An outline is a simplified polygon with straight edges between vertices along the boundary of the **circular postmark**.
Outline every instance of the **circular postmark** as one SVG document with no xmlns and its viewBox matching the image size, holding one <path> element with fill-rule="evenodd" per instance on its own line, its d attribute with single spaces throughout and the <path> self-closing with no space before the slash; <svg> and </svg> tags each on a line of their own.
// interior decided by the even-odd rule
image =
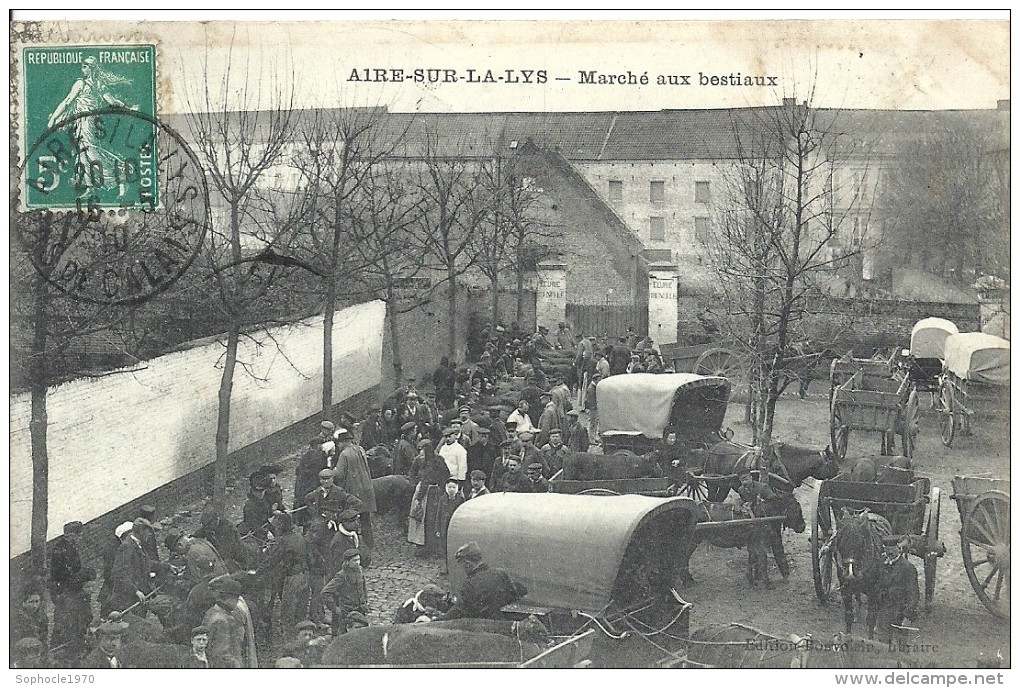
<svg viewBox="0 0 1020 688">
<path fill-rule="evenodd" d="M 210 223 L 209 193 L 205 174 L 200 162 L 180 135 L 164 124 L 144 113 L 118 108 L 78 114 L 54 125 L 31 147 L 20 175 L 23 194 L 44 202 L 21 213 L 14 230 L 36 270 L 54 287 L 71 298 L 98 304 L 122 305 L 143 303 L 166 290 L 187 271 L 199 253 Z"/>
</svg>

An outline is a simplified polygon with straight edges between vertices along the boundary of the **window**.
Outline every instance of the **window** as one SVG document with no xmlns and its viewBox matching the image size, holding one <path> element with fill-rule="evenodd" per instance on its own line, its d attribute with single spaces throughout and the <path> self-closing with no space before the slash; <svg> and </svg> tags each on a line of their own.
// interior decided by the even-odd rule
<svg viewBox="0 0 1020 688">
<path fill-rule="evenodd" d="M 665 201 L 664 186 L 664 181 L 650 181 L 650 203 L 662 203 Z"/>
<path fill-rule="evenodd" d="M 649 217 L 649 237 L 651 241 L 665 241 L 665 221 L 663 217 Z"/>
<path fill-rule="evenodd" d="M 694 217 L 695 225 L 695 237 L 698 242 L 707 242 L 709 238 L 709 217 Z"/>
<path fill-rule="evenodd" d="M 609 180 L 609 199 L 612 201 L 623 201 L 623 182 L 619 180 Z"/>
<path fill-rule="evenodd" d="M 695 184 L 695 203 L 710 203 L 710 183 L 706 181 L 697 181 Z"/>
</svg>

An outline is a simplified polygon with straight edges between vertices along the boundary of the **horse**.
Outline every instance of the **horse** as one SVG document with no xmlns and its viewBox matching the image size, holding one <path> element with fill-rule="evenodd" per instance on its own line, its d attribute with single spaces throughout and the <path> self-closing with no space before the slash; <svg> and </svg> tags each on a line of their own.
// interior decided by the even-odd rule
<svg viewBox="0 0 1020 688">
<path fill-rule="evenodd" d="M 879 571 L 882 564 L 882 537 L 892 535 L 892 529 L 888 520 L 867 510 L 851 513 L 844 508 L 838 521 L 832 544 L 835 553 L 834 561 L 844 609 L 844 619 L 847 633 L 851 632 L 854 619 L 853 606 L 854 598 L 859 601 L 862 594 L 871 599 L 876 592 Z M 870 638 L 874 631 L 873 625 L 868 631 Z"/>
<path fill-rule="evenodd" d="M 683 547 L 679 561 L 679 577 L 683 585 L 692 585 L 694 581 L 689 568 L 690 559 L 699 544 L 706 541 L 720 548 L 748 547 L 748 566 L 747 575 L 752 587 L 760 577 L 767 581 L 767 564 L 766 545 L 770 546 L 777 565 L 781 571 L 787 571 L 784 552 L 781 547 L 782 528 L 789 528 L 798 533 L 803 533 L 806 527 L 801 506 L 792 493 L 778 493 L 776 499 L 763 502 L 759 505 L 755 517 L 785 516 L 781 523 L 771 523 L 754 526 L 743 523 L 754 520 L 730 505 L 707 502 L 699 503 L 697 523 L 720 522 L 734 522 L 733 527 L 700 532 L 695 528 Z"/>
<path fill-rule="evenodd" d="M 818 351 L 810 351 L 812 342 L 806 341 L 794 345 L 787 354 L 783 367 L 779 374 L 779 381 L 778 392 L 780 396 L 793 382 L 797 381 L 799 398 L 804 399 L 807 395 L 810 383 L 817 379 L 828 379 L 828 373 L 831 360 L 838 356 L 831 348 L 824 348 Z"/>
<path fill-rule="evenodd" d="M 714 444 L 706 450 L 693 450 L 689 464 L 703 475 L 724 478 L 709 481 L 707 495 L 708 501 L 721 502 L 731 489 L 736 489 L 739 483 L 735 473 L 742 468 L 754 468 L 762 463 L 760 459 L 761 448 L 737 443 L 730 440 L 724 440 Z M 774 443 L 771 457 L 766 466 L 784 492 L 791 492 L 809 477 L 825 480 L 836 476 L 840 470 L 836 455 L 828 445 L 822 450 L 802 446 Z M 672 463 L 673 475 L 678 481 L 686 480 L 687 467 L 680 460 Z M 685 468 L 682 476 L 676 474 Z"/>
</svg>

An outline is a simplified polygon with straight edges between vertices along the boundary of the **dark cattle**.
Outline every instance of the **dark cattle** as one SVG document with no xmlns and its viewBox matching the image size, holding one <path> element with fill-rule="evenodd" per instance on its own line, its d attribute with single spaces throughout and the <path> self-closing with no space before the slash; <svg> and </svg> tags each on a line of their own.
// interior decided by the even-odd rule
<svg viewBox="0 0 1020 688">
<path fill-rule="evenodd" d="M 377 445 L 366 452 L 368 463 L 372 479 L 393 474 L 393 461 L 392 454 L 389 448 L 384 445 Z"/>
<path fill-rule="evenodd" d="M 394 513 L 400 518 L 407 518 L 414 489 L 409 478 L 403 475 L 387 475 L 372 479 L 373 489 L 375 494 L 378 514 Z"/>
<path fill-rule="evenodd" d="M 332 642 L 323 654 L 322 663 L 329 666 L 402 665 L 453 664 L 477 662 L 496 662 L 519 663 L 537 655 L 544 649 L 538 642 L 542 642 L 543 628 L 534 622 L 520 626 L 520 638 L 509 621 L 497 627 L 491 625 L 501 623 L 474 619 L 453 622 L 436 622 L 420 624 L 382 625 L 358 629 L 338 637 Z M 511 633 L 491 631 L 504 631 L 510 626 Z M 467 630 L 475 628 L 487 630 Z"/>
<path fill-rule="evenodd" d="M 789 528 L 798 533 L 804 533 L 806 525 L 800 504 L 792 493 L 779 493 L 777 500 L 762 503 L 763 510 L 758 516 L 786 516 L 781 523 L 769 523 L 756 526 L 749 524 L 749 517 L 730 505 L 703 502 L 698 512 L 698 523 L 717 522 L 733 522 L 731 527 L 695 530 L 687 541 L 680 560 L 679 575 L 682 583 L 689 585 L 694 582 L 689 569 L 690 559 L 699 544 L 704 541 L 721 548 L 733 548 L 748 547 L 748 575 L 753 583 L 755 569 L 766 565 L 765 552 L 771 545 L 774 557 L 785 556 L 780 548 L 772 546 L 775 539 L 782 537 L 781 528 Z"/>
<path fill-rule="evenodd" d="M 637 455 L 631 452 L 623 452 L 615 454 L 605 455 L 578 452 L 566 455 L 563 460 L 563 479 L 585 481 L 627 479 L 651 477 L 662 477 L 662 471 L 654 461 L 654 455 Z"/>
</svg>

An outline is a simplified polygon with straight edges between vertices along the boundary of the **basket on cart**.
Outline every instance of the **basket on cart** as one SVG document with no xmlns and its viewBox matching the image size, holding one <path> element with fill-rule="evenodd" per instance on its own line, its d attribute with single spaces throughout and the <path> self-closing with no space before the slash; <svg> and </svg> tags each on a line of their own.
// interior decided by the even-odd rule
<svg viewBox="0 0 1020 688">
<path fill-rule="evenodd" d="M 956 476 L 953 480 L 953 493 L 950 497 L 956 501 L 961 520 L 961 551 L 966 572 L 973 588 L 981 601 L 991 613 L 1000 618 L 1009 619 L 1010 615 L 1010 481 L 978 476 Z"/>
</svg>

